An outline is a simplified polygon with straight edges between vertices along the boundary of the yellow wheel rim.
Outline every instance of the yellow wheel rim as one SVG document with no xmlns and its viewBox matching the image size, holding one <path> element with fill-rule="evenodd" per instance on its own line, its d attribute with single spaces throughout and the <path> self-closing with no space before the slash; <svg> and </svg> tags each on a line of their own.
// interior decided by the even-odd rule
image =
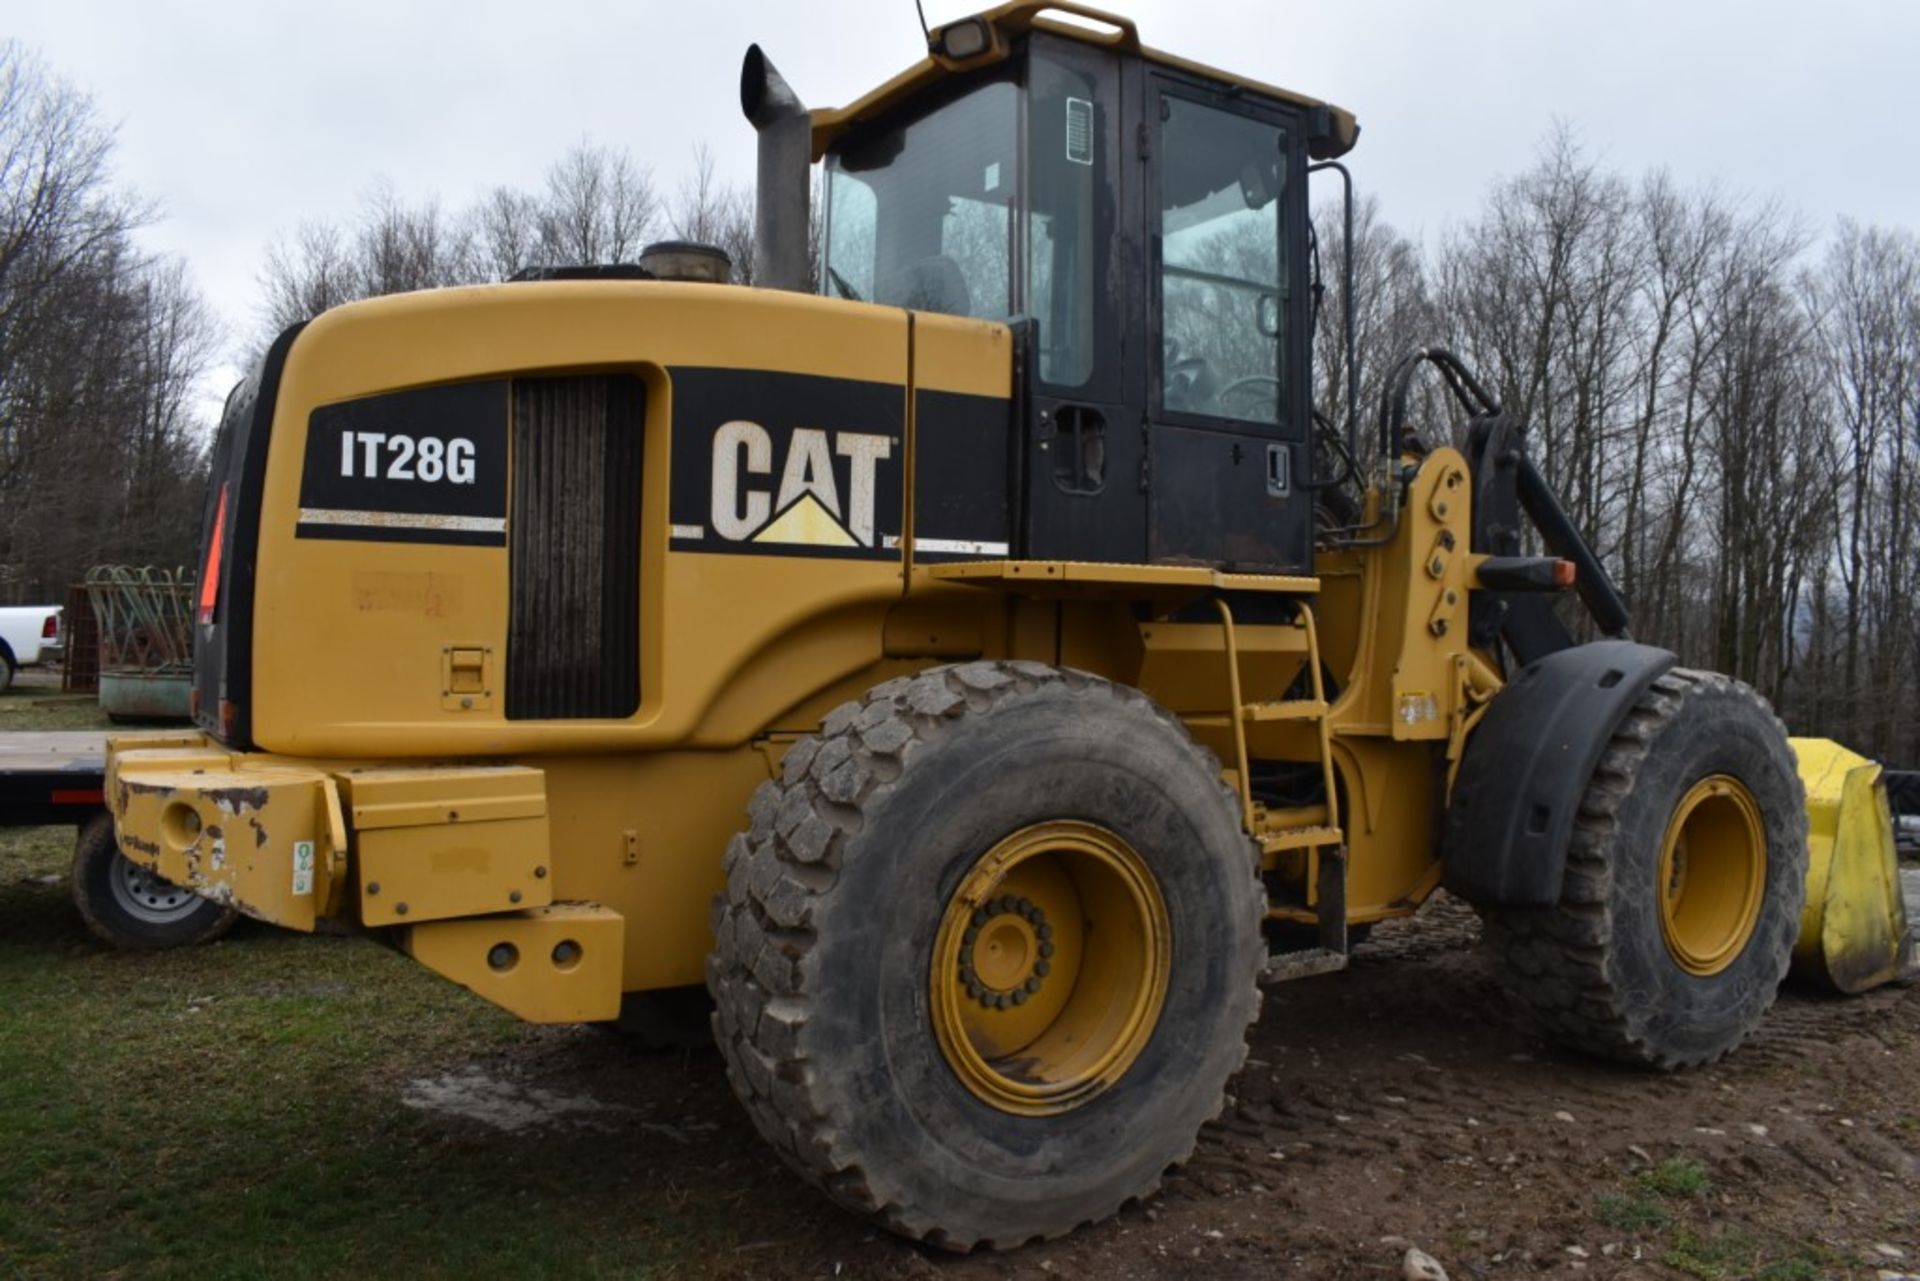
<svg viewBox="0 0 1920 1281">
<path fill-rule="evenodd" d="M 1767 844 L 1758 806 L 1744 785 L 1727 775 L 1714 775 L 1697 782 L 1682 799 L 1667 825 L 1658 869 L 1659 913 L 1663 939 L 1673 960 L 1692 975 L 1709 976 L 1725 970 L 1744 948 L 1754 932 L 1764 894 L 1767 868 Z"/>
<path fill-rule="evenodd" d="M 1103 827 L 1074 820 L 1027 827 L 997 843 L 965 876 L 947 906 L 935 942 L 930 979 L 932 1022 L 942 1053 L 958 1077 L 975 1096 L 1008 1113 L 1037 1116 L 1061 1113 L 1083 1103 L 1123 1077 L 1147 1044 L 1165 1003 L 1171 956 L 1170 931 L 1162 892 L 1140 856 L 1127 842 Z"/>
</svg>

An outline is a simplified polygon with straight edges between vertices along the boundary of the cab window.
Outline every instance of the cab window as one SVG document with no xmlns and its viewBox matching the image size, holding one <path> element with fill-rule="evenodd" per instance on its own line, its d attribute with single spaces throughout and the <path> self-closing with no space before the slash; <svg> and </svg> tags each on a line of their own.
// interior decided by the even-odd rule
<svg viewBox="0 0 1920 1281">
<path fill-rule="evenodd" d="M 1037 319 L 1037 362 L 1040 381 L 1060 388 L 1081 389 L 1094 374 L 1096 349 L 1103 344 L 1104 319 L 1096 308 L 1097 257 L 1113 213 L 1105 150 L 1105 109 L 1093 73 L 1051 53 L 1047 44 L 1036 41 L 1029 70 L 1028 154 L 1030 215 L 1028 230 L 1028 311 Z"/>
<path fill-rule="evenodd" d="M 1167 93 L 1161 97 L 1159 213 L 1161 408 L 1175 413 L 1277 425 L 1285 394 L 1283 361 L 1286 282 L 1280 249 L 1282 194 L 1288 168 L 1287 137 L 1280 126 Z"/>
<path fill-rule="evenodd" d="M 823 290 L 834 296 L 961 316 L 1002 320 L 1014 314 L 1012 255 L 1018 240 L 1018 92 L 1010 81 L 986 83 L 909 123 L 877 132 L 829 155 L 827 170 L 829 216 Z"/>
</svg>

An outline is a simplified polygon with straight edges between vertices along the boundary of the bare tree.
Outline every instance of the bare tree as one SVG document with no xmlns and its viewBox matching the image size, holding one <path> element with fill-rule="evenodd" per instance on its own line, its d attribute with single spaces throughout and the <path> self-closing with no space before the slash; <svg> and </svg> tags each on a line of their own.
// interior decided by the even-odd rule
<svg viewBox="0 0 1920 1281">
<path fill-rule="evenodd" d="M 537 199 L 533 195 L 500 185 L 488 192 L 469 215 L 475 270 L 483 278 L 502 282 L 530 267 L 541 265 L 541 212 Z"/>
<path fill-rule="evenodd" d="M 751 190 L 719 179 L 711 150 L 703 142 L 693 148 L 693 166 L 681 182 L 666 211 L 668 225 L 674 238 L 716 246 L 728 254 L 735 283 L 752 284 L 754 277 L 753 238 L 753 196 Z"/>
<path fill-rule="evenodd" d="M 215 330 L 180 264 L 154 260 L 138 252 L 130 238 L 147 209 L 109 180 L 113 138 L 88 97 L 55 76 L 16 43 L 0 44 L 0 567 L 11 592 L 54 598 L 92 562 L 136 545 L 143 555 L 162 560 L 191 556 L 191 534 L 174 513 L 197 512 L 201 433 L 190 409 L 190 390 L 209 360 Z"/>
<path fill-rule="evenodd" d="M 602 264 L 634 261 L 650 238 L 659 214 L 659 201 L 649 171 L 635 163 L 629 153 L 583 141 L 571 148 L 548 172 L 540 220 L 542 255 L 546 264 Z"/>
</svg>

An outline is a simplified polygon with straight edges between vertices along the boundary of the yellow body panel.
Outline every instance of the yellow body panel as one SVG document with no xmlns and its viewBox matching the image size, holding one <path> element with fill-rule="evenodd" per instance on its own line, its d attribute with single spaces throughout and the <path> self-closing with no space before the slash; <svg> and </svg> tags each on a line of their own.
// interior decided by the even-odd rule
<svg viewBox="0 0 1920 1281">
<path fill-rule="evenodd" d="M 1791 738 L 1806 793 L 1810 823 L 1808 893 L 1794 954 L 1795 971 L 1848 994 L 1863 991 L 1900 976 L 1912 963 L 1912 941 L 1901 889 L 1891 818 L 1880 765 L 1828 739 Z"/>
<path fill-rule="evenodd" d="M 552 901 L 544 777 L 541 770 L 521 767 L 358 769 L 340 777 L 356 836 L 355 859 L 362 925 L 394 925 L 546 905 Z"/>
<path fill-rule="evenodd" d="M 506 651 L 507 550 L 398 542 L 351 545 L 296 537 L 292 519 L 263 522 L 256 584 L 254 732 L 262 749 L 296 755 L 381 758 L 732 745 L 761 728 L 775 712 L 880 655 L 878 622 L 901 590 L 901 562 L 676 554 L 666 548 L 670 432 L 650 429 L 644 443 L 640 591 L 642 646 L 641 707 L 627 721 L 509 722 L 497 699 L 464 708 L 448 694 L 447 648 Z M 909 354 L 906 312 L 792 294 L 709 285 L 600 282 L 490 286 L 391 297 L 339 308 L 317 319 L 299 336 L 281 388 L 265 482 L 264 511 L 288 514 L 298 510 L 308 413 L 318 406 L 406 388 L 505 375 L 626 371 L 642 378 L 649 425 L 672 421 L 671 366 L 769 369 L 899 386 L 904 403 Z M 992 345 L 985 331 L 1005 328 L 968 323 L 974 345 Z M 754 669 L 771 661 L 782 668 L 776 679 Z"/>
<path fill-rule="evenodd" d="M 415 960 L 528 1021 L 539 1023 L 569 1023 L 610 1020 L 618 1017 L 622 993 L 620 962 L 624 924 L 619 914 L 591 904 L 563 904 L 503 915 L 476 917 L 417 926 L 405 932 L 402 943 Z"/>
<path fill-rule="evenodd" d="M 623 965 L 624 985 L 631 991 L 702 983 L 706 956 L 711 944 L 709 917 L 713 897 L 724 886 L 722 859 L 731 836 L 745 826 L 745 806 L 755 787 L 770 776 L 768 758 L 746 746 L 730 752 L 674 752 L 621 757 L 572 758 L 548 762 L 557 899 L 597 902 L 618 909 L 627 919 Z"/>
</svg>

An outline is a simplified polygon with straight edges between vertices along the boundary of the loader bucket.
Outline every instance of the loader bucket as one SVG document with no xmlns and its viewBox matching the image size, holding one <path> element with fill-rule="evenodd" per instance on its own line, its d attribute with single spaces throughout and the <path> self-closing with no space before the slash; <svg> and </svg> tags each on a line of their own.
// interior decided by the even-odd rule
<svg viewBox="0 0 1920 1281">
<path fill-rule="evenodd" d="M 1806 792 L 1810 826 L 1807 899 L 1793 956 L 1793 971 L 1845 994 L 1860 993 L 1909 973 L 1913 961 L 1911 933 L 1901 889 L 1892 822 L 1880 765 L 1827 739 L 1791 738 Z"/>
</svg>

